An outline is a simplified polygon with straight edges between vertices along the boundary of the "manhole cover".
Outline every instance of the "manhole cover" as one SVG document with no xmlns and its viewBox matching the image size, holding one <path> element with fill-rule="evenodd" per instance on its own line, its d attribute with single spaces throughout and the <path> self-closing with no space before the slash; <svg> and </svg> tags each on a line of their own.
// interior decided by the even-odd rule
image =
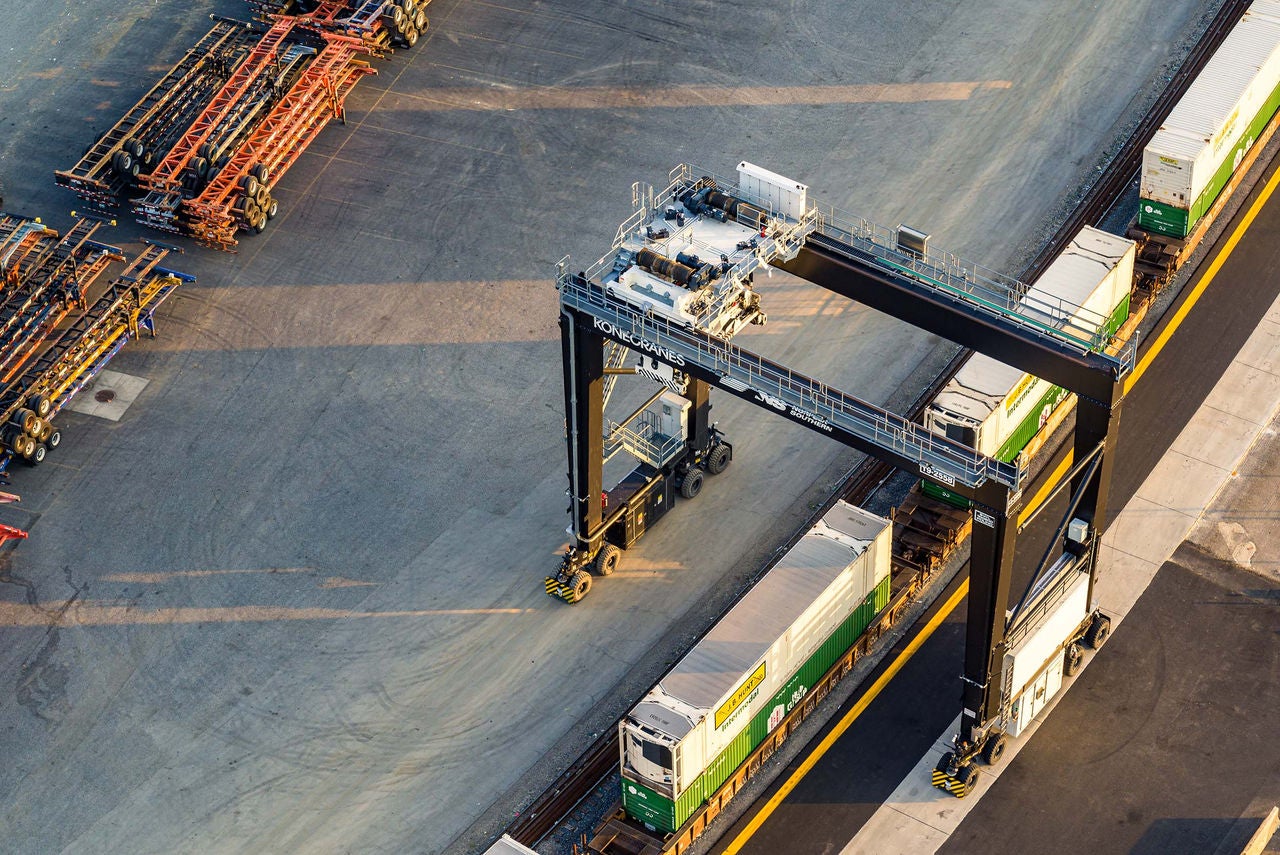
<svg viewBox="0 0 1280 855">
<path fill-rule="evenodd" d="M 95 392 L 94 399 L 98 402 L 105 403 L 113 401 L 116 396 L 114 390 L 105 389 Z"/>
</svg>

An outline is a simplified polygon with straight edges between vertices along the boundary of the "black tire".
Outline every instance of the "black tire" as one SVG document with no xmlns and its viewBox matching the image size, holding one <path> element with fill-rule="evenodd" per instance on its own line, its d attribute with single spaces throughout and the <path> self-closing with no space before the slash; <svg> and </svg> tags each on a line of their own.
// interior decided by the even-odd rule
<svg viewBox="0 0 1280 855">
<path fill-rule="evenodd" d="M 7 431 L 5 442 L 5 446 L 15 454 L 21 455 L 25 444 L 25 434 L 19 427 L 10 427 Z"/>
<path fill-rule="evenodd" d="M 28 407 L 33 410 L 36 414 L 42 418 L 46 417 L 49 413 L 53 403 L 46 397 L 42 395 L 35 395 L 28 403 Z"/>
<path fill-rule="evenodd" d="M 595 574 L 602 577 L 611 575 L 619 566 L 622 552 L 620 548 L 612 544 L 605 544 L 597 554 L 594 563 L 594 570 Z"/>
<path fill-rule="evenodd" d="M 29 461 L 34 453 L 37 444 L 33 437 L 24 434 L 23 439 L 23 446 L 20 453 L 23 458 Z"/>
<path fill-rule="evenodd" d="M 60 444 L 62 440 L 60 429 L 54 427 L 46 440 L 47 447 L 51 450 L 57 448 Z"/>
<path fill-rule="evenodd" d="M 590 591 L 592 584 L 592 576 L 584 570 L 579 570 L 573 574 L 569 581 L 574 604 L 583 599 Z"/>
<path fill-rule="evenodd" d="M 979 780 L 980 774 L 978 767 L 975 764 L 967 763 L 960 766 L 957 770 L 956 778 L 959 780 L 963 787 L 962 791 L 955 794 L 960 798 L 966 797 L 974 788 Z"/>
<path fill-rule="evenodd" d="M 250 174 L 252 175 L 261 183 L 265 184 L 269 178 L 269 169 L 265 164 L 259 163 L 251 167 Z"/>
<path fill-rule="evenodd" d="M 47 447 L 42 443 L 35 443 L 34 447 L 28 461 L 33 466 L 38 466 L 44 461 L 47 455 Z"/>
<path fill-rule="evenodd" d="M 137 160 L 143 155 L 144 148 L 141 142 L 134 138 L 131 138 L 125 141 L 124 147 L 129 153 L 133 159 Z"/>
<path fill-rule="evenodd" d="M 405 28 L 402 34 L 402 40 L 406 48 L 412 48 L 417 42 L 419 35 L 417 30 L 412 25 Z"/>
<path fill-rule="evenodd" d="M 429 25 L 429 21 L 426 13 L 425 8 L 419 7 L 413 18 L 413 25 L 420 35 L 426 32 Z"/>
<path fill-rule="evenodd" d="M 241 185 L 244 190 L 247 197 L 252 198 L 256 195 L 259 183 L 255 177 L 251 175 L 245 175 L 241 180 Z"/>
<path fill-rule="evenodd" d="M 251 227 L 256 234 L 260 234 L 264 232 L 267 224 L 267 218 L 264 212 L 259 211 L 258 215 Z"/>
<path fill-rule="evenodd" d="M 52 432 L 52 427 L 51 423 L 44 419 L 37 419 L 37 423 L 31 433 L 36 440 L 42 442 L 47 439 L 48 435 Z"/>
<path fill-rule="evenodd" d="M 21 408 L 13 415 L 11 423 L 21 428 L 24 433 L 30 433 L 36 422 L 39 417 L 31 410 L 27 408 Z"/>
<path fill-rule="evenodd" d="M 950 771 L 953 767 L 955 756 L 953 752 L 945 752 L 935 766 L 935 770 L 950 775 Z"/>
<path fill-rule="evenodd" d="M 1101 614 L 1096 614 L 1089 628 L 1086 632 L 1084 638 L 1085 643 L 1092 649 L 1097 650 L 1103 645 L 1109 636 L 1111 627 L 1110 619 Z"/>
<path fill-rule="evenodd" d="M 1083 653 L 1078 644 L 1072 643 L 1068 645 L 1064 653 L 1063 675 L 1069 677 L 1074 676 L 1080 669 L 1083 658 Z"/>
<path fill-rule="evenodd" d="M 691 468 L 686 474 L 683 479 L 680 488 L 681 495 L 687 499 L 693 499 L 700 493 L 703 485 L 703 474 L 701 470 L 696 468 Z"/>
<path fill-rule="evenodd" d="M 1000 761 L 1007 747 L 1007 736 L 1003 731 L 993 730 L 988 735 L 982 751 L 982 759 L 989 766 L 994 766 Z"/>
<path fill-rule="evenodd" d="M 274 219 L 279 210 L 279 204 L 277 200 L 273 198 L 271 198 L 265 212 L 268 220 Z"/>
<path fill-rule="evenodd" d="M 730 464 L 732 457 L 731 449 L 727 445 L 721 444 L 717 444 L 710 452 L 706 461 L 706 469 L 709 474 L 713 475 L 717 475 L 723 472 Z"/>
<path fill-rule="evenodd" d="M 209 162 L 207 158 L 198 155 L 192 162 L 192 168 L 198 177 L 203 178 L 207 177 L 209 170 Z"/>
</svg>

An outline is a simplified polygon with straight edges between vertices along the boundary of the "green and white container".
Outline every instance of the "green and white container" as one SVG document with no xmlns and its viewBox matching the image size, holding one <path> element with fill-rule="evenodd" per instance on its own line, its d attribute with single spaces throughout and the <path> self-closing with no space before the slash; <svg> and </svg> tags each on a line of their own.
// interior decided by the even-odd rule
<svg viewBox="0 0 1280 855">
<path fill-rule="evenodd" d="M 979 353 L 974 353 L 926 409 L 922 419 L 926 429 L 966 444 L 988 456 L 1005 462 L 1014 460 L 1036 434 L 1066 393 L 1064 389 Z M 1103 330 L 1110 338 L 1128 317 L 1135 251 L 1135 242 L 1088 226 L 1082 229 L 1024 297 L 1024 304 L 1037 305 L 1056 304 L 1072 307 L 1072 329 Z M 967 508 L 967 501 L 941 486 L 925 480 L 922 488 L 927 495 Z"/>
<path fill-rule="evenodd" d="M 713 794 L 859 636 L 889 601 L 891 530 L 890 521 L 843 502 L 838 502 L 619 723 L 623 806 L 630 816 L 661 832 L 674 832 Z"/>
<path fill-rule="evenodd" d="M 1255 0 L 1197 77 L 1144 150 L 1141 176 L 1138 226 L 1148 231 L 1179 238 L 1185 237 L 1210 208 L 1280 104 L 1280 0 Z"/>
</svg>

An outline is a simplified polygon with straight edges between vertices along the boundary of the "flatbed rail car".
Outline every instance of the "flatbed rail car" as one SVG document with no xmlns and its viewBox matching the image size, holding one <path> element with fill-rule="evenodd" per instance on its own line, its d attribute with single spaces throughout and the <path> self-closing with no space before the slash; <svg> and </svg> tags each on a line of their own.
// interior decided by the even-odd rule
<svg viewBox="0 0 1280 855">
<path fill-rule="evenodd" d="M 149 172 L 166 157 L 183 133 L 223 86 L 261 34 L 258 29 L 239 22 L 220 19 L 116 124 L 94 142 L 76 164 L 69 169 L 55 171 L 55 183 L 73 191 L 89 204 L 102 209 L 114 209 L 123 193 L 136 186 L 138 177 Z"/>
<path fill-rule="evenodd" d="M 304 18 L 323 29 L 361 38 L 372 52 L 382 52 L 394 46 L 413 47 L 421 36 L 426 33 L 429 23 L 425 9 L 431 0 L 246 0 L 261 20 L 272 20 L 282 15 Z"/>
<path fill-rule="evenodd" d="M 20 458 L 35 466 L 42 462 L 49 451 L 61 445 L 61 430 L 52 422 L 61 410 L 97 375 L 128 341 L 136 338 L 144 328 L 154 335 L 154 312 L 182 282 L 194 281 L 194 277 L 161 267 L 160 262 L 176 248 L 150 242 L 72 323 L 50 335 L 51 343 L 21 367 L 21 373 L 0 387 L 0 422 L 3 426 L 0 471 L 5 471 L 14 459 Z"/>
</svg>

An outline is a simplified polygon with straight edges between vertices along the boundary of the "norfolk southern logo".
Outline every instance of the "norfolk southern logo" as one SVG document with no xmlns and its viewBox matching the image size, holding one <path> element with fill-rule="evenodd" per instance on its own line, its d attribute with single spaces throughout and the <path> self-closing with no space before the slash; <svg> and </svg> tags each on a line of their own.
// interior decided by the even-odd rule
<svg viewBox="0 0 1280 855">
<path fill-rule="evenodd" d="M 811 413 L 792 406 L 789 411 L 790 415 L 796 419 L 826 432 L 831 432 L 833 429 L 830 423 Z"/>
<path fill-rule="evenodd" d="M 644 339 L 631 331 L 621 329 L 612 323 L 593 316 L 593 324 L 595 329 L 614 339 L 624 342 L 627 346 L 653 354 L 661 360 L 677 367 L 683 367 L 686 363 L 685 358 L 680 354 Z"/>
<path fill-rule="evenodd" d="M 723 388 L 740 393 L 752 393 L 754 402 L 763 404 L 813 427 L 829 433 L 833 431 L 833 426 L 827 421 L 814 414 L 791 405 L 775 395 L 758 390 L 738 379 L 728 375 L 718 374 L 716 383 Z"/>
</svg>

